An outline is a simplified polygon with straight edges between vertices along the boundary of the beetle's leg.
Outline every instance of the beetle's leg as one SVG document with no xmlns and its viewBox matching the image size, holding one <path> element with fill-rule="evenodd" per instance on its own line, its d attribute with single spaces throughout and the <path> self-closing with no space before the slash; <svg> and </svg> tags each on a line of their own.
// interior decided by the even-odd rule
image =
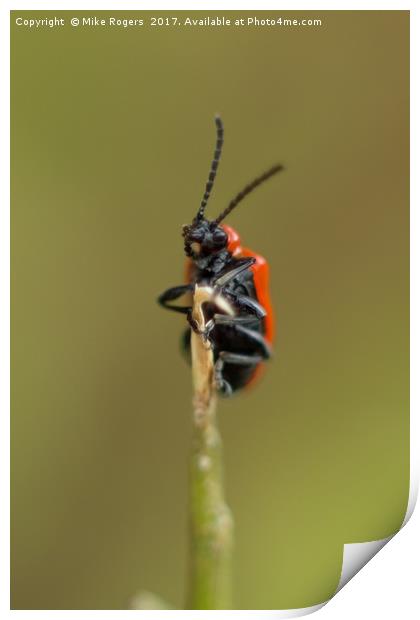
<svg viewBox="0 0 420 620">
<path fill-rule="evenodd" d="M 241 337 L 242 341 L 247 343 L 247 345 L 251 345 L 253 350 L 263 359 L 268 360 L 271 356 L 271 348 L 269 344 L 261 333 L 246 327 L 240 322 L 236 321 L 237 317 L 226 317 L 223 321 L 223 325 L 231 327 L 235 330 L 236 334 Z"/>
<path fill-rule="evenodd" d="M 222 314 L 215 314 L 212 320 L 215 325 L 246 325 L 253 324 L 258 322 L 258 317 L 253 315 L 239 315 L 233 316 Z"/>
<path fill-rule="evenodd" d="M 252 314 L 256 317 L 260 319 L 264 318 L 267 314 L 263 306 L 251 297 L 234 293 L 226 292 L 226 294 L 238 308 Z"/>
<path fill-rule="evenodd" d="M 206 339 L 209 337 L 210 333 L 216 325 L 229 326 L 241 325 L 248 326 L 257 325 L 259 320 L 258 316 L 254 315 L 239 315 L 233 316 L 222 314 L 217 313 L 207 323 L 206 330 L 204 335 Z"/>
<path fill-rule="evenodd" d="M 244 366 L 253 366 L 258 364 L 263 361 L 263 357 L 258 355 L 254 355 L 240 354 L 223 351 L 221 351 L 215 364 L 215 382 L 217 391 L 223 396 L 229 397 L 233 391 L 231 385 L 223 377 L 223 368 L 225 363 Z"/>
<path fill-rule="evenodd" d="M 254 353 L 241 353 L 225 351 L 219 352 L 215 365 L 215 381 L 217 390 L 221 395 L 228 396 L 232 395 L 232 388 L 223 376 L 223 369 L 225 363 L 236 365 L 254 366 L 267 359 L 271 356 L 271 349 L 269 345 L 262 334 L 244 326 L 243 319 L 256 318 L 254 317 L 229 317 L 225 316 L 221 319 L 216 314 L 215 318 L 215 324 L 233 328 L 237 334 L 247 346 L 251 346 Z"/>
<path fill-rule="evenodd" d="M 256 258 L 250 257 L 248 258 L 239 259 L 233 266 L 213 280 L 213 284 L 217 287 L 221 288 L 244 271 L 245 271 L 256 262 Z"/>
<path fill-rule="evenodd" d="M 193 284 L 188 284 L 172 287 L 163 292 L 158 298 L 158 303 L 165 308 L 177 312 L 187 314 L 191 310 L 191 306 L 178 306 L 167 303 L 178 298 L 184 294 L 193 290 Z"/>
</svg>

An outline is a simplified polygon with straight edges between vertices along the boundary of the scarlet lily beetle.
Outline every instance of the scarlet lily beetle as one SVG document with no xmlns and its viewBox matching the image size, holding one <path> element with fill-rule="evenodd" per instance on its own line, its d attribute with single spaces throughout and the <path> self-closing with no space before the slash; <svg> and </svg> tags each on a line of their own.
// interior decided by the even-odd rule
<svg viewBox="0 0 420 620">
<path fill-rule="evenodd" d="M 182 347 L 189 356 L 191 328 L 211 343 L 215 365 L 215 380 L 217 391 L 225 397 L 250 384 L 257 375 L 263 361 L 270 357 L 274 333 L 274 323 L 269 291 L 269 270 L 267 261 L 261 256 L 250 250 L 242 247 L 239 236 L 233 228 L 221 223 L 228 214 L 253 190 L 275 174 L 284 169 L 282 165 L 275 165 L 247 185 L 231 201 L 215 220 L 209 221 L 204 214 L 217 172 L 224 138 L 224 130 L 222 121 L 218 115 L 215 119 L 217 134 L 216 146 L 204 195 L 197 213 L 190 225 L 184 225 L 182 231 L 186 260 L 186 283 L 166 290 L 158 297 L 158 303 L 167 309 L 186 314 L 190 326 L 183 334 Z M 198 286 L 214 292 L 202 305 L 201 309 L 205 319 L 205 330 L 200 329 L 192 314 L 192 305 L 182 306 L 171 303 L 185 294 L 193 295 Z"/>
</svg>

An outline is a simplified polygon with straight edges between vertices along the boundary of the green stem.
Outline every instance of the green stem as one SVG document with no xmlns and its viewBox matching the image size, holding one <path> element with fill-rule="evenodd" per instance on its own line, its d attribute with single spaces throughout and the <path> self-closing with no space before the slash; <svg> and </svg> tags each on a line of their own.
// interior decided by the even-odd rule
<svg viewBox="0 0 420 620">
<path fill-rule="evenodd" d="M 232 577 L 231 564 L 233 523 L 230 511 L 225 502 L 224 495 L 222 463 L 222 445 L 216 421 L 216 401 L 214 389 L 212 352 L 199 335 L 192 333 L 192 356 L 194 389 L 193 440 L 190 477 L 190 576 L 187 609 L 232 609 Z"/>
</svg>

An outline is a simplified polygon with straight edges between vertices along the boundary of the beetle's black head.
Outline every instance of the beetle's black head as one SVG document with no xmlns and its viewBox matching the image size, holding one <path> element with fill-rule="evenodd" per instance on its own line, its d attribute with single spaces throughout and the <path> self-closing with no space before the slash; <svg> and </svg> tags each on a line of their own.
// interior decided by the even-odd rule
<svg viewBox="0 0 420 620">
<path fill-rule="evenodd" d="M 185 225 L 183 228 L 184 243 L 185 253 L 194 259 L 196 259 L 215 254 L 226 248 L 228 243 L 228 236 L 224 229 L 214 222 L 210 222 L 203 217 L 201 220 L 194 220 L 191 225 Z"/>
<path fill-rule="evenodd" d="M 283 169 L 282 165 L 275 165 L 240 191 L 236 196 L 215 220 L 209 221 L 203 215 L 214 183 L 223 145 L 224 130 L 221 118 L 217 115 L 215 119 L 217 134 L 217 141 L 205 192 L 198 211 L 191 225 L 184 225 L 182 231 L 184 242 L 185 253 L 199 264 L 205 265 L 215 255 L 227 249 L 228 241 L 228 236 L 224 229 L 219 224 L 242 200 L 251 191 L 274 174 Z"/>
</svg>

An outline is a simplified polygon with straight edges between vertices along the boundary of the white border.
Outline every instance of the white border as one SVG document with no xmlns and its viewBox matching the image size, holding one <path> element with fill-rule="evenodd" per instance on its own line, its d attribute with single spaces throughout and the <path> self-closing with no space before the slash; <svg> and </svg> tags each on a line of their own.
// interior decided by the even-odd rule
<svg viewBox="0 0 420 620">
<path fill-rule="evenodd" d="M 406 527 L 404 533 L 398 536 L 352 580 L 352 586 L 345 589 L 319 612 L 319 617 L 349 619 L 357 616 L 381 618 L 413 617 L 412 612 L 418 608 L 417 595 L 418 584 L 414 580 L 418 572 L 418 557 L 413 552 L 413 544 L 419 543 L 420 520 L 418 512 Z M 3 141 L 1 146 L 2 204 L 0 225 L 1 243 L 0 278 L 3 294 L 1 307 L 1 374 L 2 430 L 1 434 L 3 466 L 1 470 L 2 489 L 7 498 L 0 511 L 2 560 L 1 567 L 1 615 L 30 615 L 41 618 L 54 613 L 54 618 L 70 615 L 119 617 L 121 613 L 139 613 L 144 618 L 184 618 L 186 614 L 192 617 L 216 618 L 223 614 L 223 618 L 236 616 L 241 618 L 280 617 L 277 611 L 225 611 L 221 612 L 155 611 L 132 612 L 128 611 L 9 611 L 9 554 L 5 553 L 9 546 L 9 396 L 9 267 L 9 223 L 10 186 L 9 150 L 7 142 Z M 243 10 L 309 10 L 411 10 L 411 42 L 412 66 L 411 73 L 411 102 L 413 111 L 420 109 L 418 93 L 418 41 L 419 33 L 417 11 L 411 3 L 381 2 L 374 1 L 337 4 L 331 1 L 316 2 L 309 0 L 305 2 L 291 2 L 283 7 L 272 1 L 259 3 L 258 9 L 250 0 L 215 2 L 210 6 L 206 1 L 143 3 L 126 0 L 123 8 L 116 3 L 91 1 L 87 7 L 86 2 L 36 2 L 26 1 L 23 8 L 12 2 L 4 3 L 1 12 L 2 75 L 5 81 L 0 100 L 2 136 L 9 135 L 9 47 L 10 43 L 9 10 L 119 10 Z M 412 117 L 412 128 L 411 192 L 412 212 L 411 243 L 412 253 L 412 273 L 418 273 L 419 253 L 414 240 L 419 238 L 418 215 L 418 141 L 419 135 L 417 117 Z M 419 390 L 412 380 L 412 419 L 411 423 L 412 471 L 412 483 L 417 483 L 419 469 L 418 448 L 419 427 L 418 420 Z M 412 377 L 419 369 L 418 357 L 419 333 L 417 322 L 412 323 Z M 419 286 L 412 275 L 411 312 L 416 319 L 419 315 Z"/>
</svg>

